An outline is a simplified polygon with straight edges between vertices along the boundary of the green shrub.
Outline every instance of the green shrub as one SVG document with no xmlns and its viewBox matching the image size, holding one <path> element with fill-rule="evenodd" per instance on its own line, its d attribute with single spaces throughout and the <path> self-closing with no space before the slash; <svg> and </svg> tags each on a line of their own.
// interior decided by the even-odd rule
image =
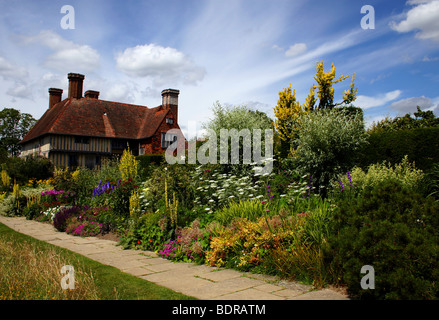
<svg viewBox="0 0 439 320">
<path fill-rule="evenodd" d="M 169 239 L 169 235 L 168 224 L 165 216 L 159 211 L 146 213 L 138 219 L 131 220 L 128 232 L 126 234 L 122 235 L 120 244 L 125 248 L 139 248 L 143 250 L 150 250 L 154 251 L 160 248 L 165 240 Z"/>
<path fill-rule="evenodd" d="M 134 181 L 130 177 L 130 179 L 126 181 L 122 181 L 115 189 L 108 193 L 108 206 L 112 207 L 112 212 L 116 217 L 124 219 L 130 217 L 130 198 L 132 191 L 138 188 Z"/>
<path fill-rule="evenodd" d="M 232 201 L 226 206 L 219 210 L 214 213 L 214 219 L 222 224 L 226 227 L 233 219 L 240 218 L 247 218 L 251 221 L 255 221 L 266 214 L 266 205 L 259 200 L 241 200 L 237 202 Z"/>
<path fill-rule="evenodd" d="M 419 128 L 408 130 L 399 130 L 388 132 L 374 132 L 369 135 L 367 144 L 362 148 L 357 165 L 363 168 L 367 167 L 371 164 L 379 163 L 386 161 L 393 163 L 397 163 L 407 154 L 409 162 L 415 162 L 417 167 L 425 171 L 432 168 L 433 164 L 439 161 L 439 127 L 432 127 L 430 128 Z"/>
<path fill-rule="evenodd" d="M 14 157 L 8 158 L 6 163 L 5 168 L 11 178 L 11 180 L 24 186 L 29 180 L 33 178 L 37 180 L 44 180 L 52 177 L 54 168 L 49 159 L 44 157 L 31 156 L 26 158 Z"/>
<path fill-rule="evenodd" d="M 138 162 L 138 168 L 139 176 L 142 180 L 147 178 L 151 175 L 155 168 L 161 165 L 165 162 L 164 155 L 162 154 L 154 154 L 152 155 L 145 155 L 137 156 L 136 159 Z"/>
<path fill-rule="evenodd" d="M 439 163 L 435 163 L 432 169 L 427 172 L 425 178 L 426 187 L 428 196 L 435 198 L 437 202 L 439 199 Z"/>
<path fill-rule="evenodd" d="M 338 175 L 350 169 L 356 162 L 358 155 L 358 151 L 366 141 L 367 136 L 364 129 L 364 123 L 360 112 L 355 117 L 346 110 L 335 108 L 331 110 L 324 110 L 317 112 L 312 112 L 304 116 L 300 123 L 300 132 L 299 137 L 295 142 L 298 146 L 294 155 L 296 164 L 301 174 L 307 174 L 313 177 L 314 186 L 321 194 L 326 195 L 326 189 L 322 189 L 322 186 L 327 188 L 332 180 Z"/>
<path fill-rule="evenodd" d="M 439 222 L 439 204 L 430 199 L 426 199 L 420 194 L 406 188 L 394 181 L 381 182 L 370 189 L 366 189 L 360 197 L 341 200 L 334 216 L 335 224 L 334 235 L 329 242 L 325 252 L 325 256 L 331 267 L 340 271 L 338 275 L 347 286 L 348 292 L 353 298 L 366 299 L 437 299 L 439 292 L 438 282 L 439 278 L 439 236 L 438 232 Z M 375 271 L 375 289 L 362 289 L 360 285 L 362 276 L 360 272 L 363 265 L 371 265 Z M 340 279 L 334 278 L 335 283 Z"/>
<path fill-rule="evenodd" d="M 339 181 L 333 183 L 332 189 L 335 194 L 346 193 L 350 191 L 357 193 L 363 192 L 367 189 L 370 189 L 385 182 L 392 181 L 409 190 L 416 191 L 422 191 L 427 188 L 424 185 L 424 175 L 423 171 L 416 168 L 414 163 L 410 163 L 406 155 L 400 162 L 393 165 L 385 161 L 379 164 L 373 164 L 368 167 L 366 171 L 358 167 L 356 167 L 339 178 Z"/>
<path fill-rule="evenodd" d="M 191 208 L 193 205 L 194 194 L 191 182 L 191 166 L 178 164 L 170 165 L 165 164 L 156 168 L 149 179 L 143 184 L 147 192 L 145 192 L 145 201 L 149 203 L 148 210 L 155 211 L 160 208 L 165 207 L 165 180 L 167 185 L 168 199 L 172 199 L 173 194 L 175 193 L 180 211 L 183 208 Z"/>
</svg>

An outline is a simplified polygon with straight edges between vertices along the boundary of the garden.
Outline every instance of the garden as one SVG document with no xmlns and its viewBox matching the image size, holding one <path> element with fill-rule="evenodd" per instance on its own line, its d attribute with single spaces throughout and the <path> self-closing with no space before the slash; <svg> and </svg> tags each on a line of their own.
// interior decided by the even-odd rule
<svg viewBox="0 0 439 320">
<path fill-rule="evenodd" d="M 262 160 L 271 163 L 273 170 L 262 174 L 255 168 L 262 163 L 238 164 L 168 164 L 162 155 L 133 156 L 128 148 L 119 160 L 107 160 L 97 169 L 77 168 L 55 168 L 47 178 L 14 181 L 13 166 L 3 165 L 0 215 L 20 216 L 52 224 L 57 230 L 81 237 L 113 235 L 124 248 L 156 251 L 162 257 L 178 262 L 190 262 L 278 276 L 311 284 L 318 288 L 330 285 L 344 286 L 352 299 L 437 299 L 439 295 L 439 162 L 438 122 L 426 111 L 413 118 L 386 119 L 366 129 L 361 109 L 349 105 L 356 97 L 352 86 L 343 96 L 346 106 L 334 105 L 331 99 L 327 107 L 317 106 L 310 97 L 302 107 L 288 87 L 282 91 L 275 111 L 274 132 L 274 155 Z M 242 107 L 225 108 L 218 104 L 214 108 L 214 119 L 205 126 L 210 129 L 229 128 L 272 129 L 274 124 L 265 114 Z M 375 273 L 375 289 L 361 288 L 361 268 L 366 265 L 373 266 Z M 422 146 L 428 136 L 431 149 L 417 154 L 415 144 Z M 408 139 L 415 136 L 414 142 L 407 146 Z M 373 152 L 380 148 L 386 151 L 380 153 Z M 297 110 L 289 114 L 288 107 Z"/>
</svg>

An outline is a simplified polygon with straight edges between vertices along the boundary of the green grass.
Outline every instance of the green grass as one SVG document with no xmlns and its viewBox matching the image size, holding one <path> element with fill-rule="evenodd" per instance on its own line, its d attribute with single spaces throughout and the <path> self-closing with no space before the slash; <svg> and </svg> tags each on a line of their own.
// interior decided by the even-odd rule
<svg viewBox="0 0 439 320">
<path fill-rule="evenodd" d="M 59 300 L 63 299 L 86 300 L 192 300 L 196 298 L 190 297 L 128 274 L 122 272 L 118 269 L 110 266 L 104 265 L 78 254 L 19 233 L 0 223 L 0 300 Z M 60 269 L 61 265 L 72 265 L 75 269 L 75 289 L 70 290 L 62 290 Z"/>
</svg>

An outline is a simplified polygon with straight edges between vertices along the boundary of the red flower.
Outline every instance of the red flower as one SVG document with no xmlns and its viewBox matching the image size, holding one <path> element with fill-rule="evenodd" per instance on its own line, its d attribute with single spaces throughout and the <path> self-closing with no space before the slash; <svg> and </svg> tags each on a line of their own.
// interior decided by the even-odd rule
<svg viewBox="0 0 439 320">
<path fill-rule="evenodd" d="M 151 243 L 154 241 L 151 239 L 150 242 Z"/>
<path fill-rule="evenodd" d="M 137 244 L 141 244 L 141 241 L 139 240 L 138 239 Z"/>
</svg>

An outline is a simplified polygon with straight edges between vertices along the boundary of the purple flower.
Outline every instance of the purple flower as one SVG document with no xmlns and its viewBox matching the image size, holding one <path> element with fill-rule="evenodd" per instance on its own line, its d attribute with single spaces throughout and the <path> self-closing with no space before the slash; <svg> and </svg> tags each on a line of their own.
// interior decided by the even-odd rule
<svg viewBox="0 0 439 320">
<path fill-rule="evenodd" d="M 354 187 L 354 184 L 353 184 L 351 176 L 349 171 L 347 171 L 347 176 L 349 180 L 349 185 L 353 187 Z"/>
<path fill-rule="evenodd" d="M 337 181 L 339 182 L 339 184 L 341 191 L 345 191 L 344 190 L 343 182 L 341 180 Z"/>
</svg>

